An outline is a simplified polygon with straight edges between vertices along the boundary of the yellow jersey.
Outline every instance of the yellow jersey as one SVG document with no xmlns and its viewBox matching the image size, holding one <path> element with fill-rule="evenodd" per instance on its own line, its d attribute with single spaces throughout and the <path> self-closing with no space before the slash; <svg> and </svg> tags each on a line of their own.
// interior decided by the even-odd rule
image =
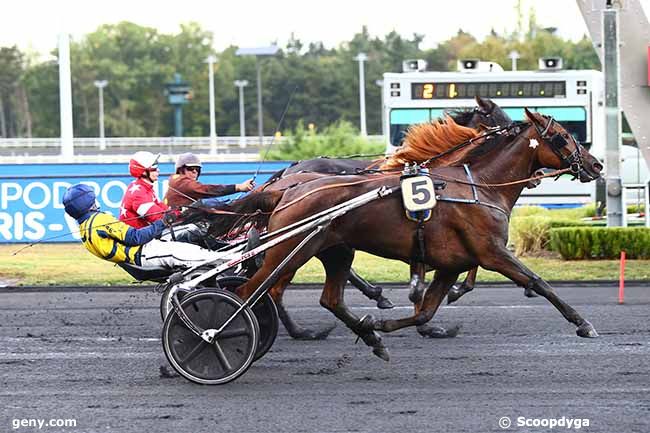
<svg viewBox="0 0 650 433">
<path fill-rule="evenodd" d="M 127 263 L 140 265 L 140 256 L 142 245 L 129 246 L 124 243 L 128 231 L 131 227 L 125 223 L 118 220 L 109 213 L 100 212 L 96 212 L 80 224 L 80 229 L 81 239 L 86 249 L 94 255 L 100 258 L 116 263 Z"/>
</svg>

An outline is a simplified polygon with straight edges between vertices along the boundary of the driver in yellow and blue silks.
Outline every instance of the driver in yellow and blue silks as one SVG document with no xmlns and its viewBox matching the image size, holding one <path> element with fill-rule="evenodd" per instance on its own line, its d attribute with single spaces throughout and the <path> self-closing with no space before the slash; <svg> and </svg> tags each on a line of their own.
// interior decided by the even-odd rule
<svg viewBox="0 0 650 433">
<path fill-rule="evenodd" d="M 145 268 L 173 268 L 190 266 L 210 260 L 216 260 L 222 258 L 223 254 L 207 250 L 192 244 L 170 241 L 166 242 L 157 239 L 165 227 L 165 221 L 161 219 L 144 228 L 136 229 L 117 219 L 110 214 L 100 211 L 93 188 L 84 184 L 77 184 L 68 188 L 63 198 L 63 203 L 66 213 L 76 220 L 79 225 L 82 242 L 86 249 L 94 255 L 102 259 L 117 263 L 126 263 L 135 265 Z M 173 222 L 174 218 L 167 218 L 169 224 Z"/>
</svg>

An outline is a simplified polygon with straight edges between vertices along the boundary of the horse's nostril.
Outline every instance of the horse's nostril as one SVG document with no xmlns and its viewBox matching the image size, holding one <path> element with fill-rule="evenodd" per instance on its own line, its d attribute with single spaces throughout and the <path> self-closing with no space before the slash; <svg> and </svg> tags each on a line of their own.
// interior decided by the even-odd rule
<svg viewBox="0 0 650 433">
<path fill-rule="evenodd" d="M 604 167 L 602 164 L 598 163 L 594 163 L 593 166 L 594 169 L 599 172 L 602 171 L 602 170 Z"/>
</svg>

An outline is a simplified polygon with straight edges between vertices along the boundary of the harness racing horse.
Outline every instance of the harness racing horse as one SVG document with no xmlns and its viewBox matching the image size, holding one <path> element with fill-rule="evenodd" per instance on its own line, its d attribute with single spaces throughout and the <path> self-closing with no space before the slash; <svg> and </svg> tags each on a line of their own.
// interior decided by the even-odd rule
<svg viewBox="0 0 650 433">
<path fill-rule="evenodd" d="M 379 161 L 328 158 L 319 158 L 310 160 L 296 162 L 290 166 L 273 174 L 269 180 L 257 189 L 262 190 L 284 189 L 318 177 L 310 174 L 316 173 L 336 175 L 355 174 L 368 171 L 383 161 Z M 512 123 L 511 119 L 499 106 L 489 99 L 484 99 L 476 96 L 477 107 L 470 110 L 455 110 L 450 113 L 450 117 L 460 125 L 480 129 L 485 129 L 508 125 Z M 392 302 L 383 296 L 381 287 L 373 285 L 364 279 L 351 268 L 349 281 L 370 299 L 376 300 L 378 308 L 393 308 Z M 281 319 L 285 327 L 293 338 L 303 339 L 322 338 L 326 337 L 327 332 L 320 332 L 316 333 L 298 326 L 290 317 L 280 298 L 275 298 Z M 466 278 L 461 285 L 452 289 L 448 299 L 450 303 L 458 299 L 464 294 L 473 290 L 478 268 L 470 270 Z M 418 278 L 411 281 L 411 287 L 415 288 L 424 281 L 424 268 L 415 269 L 412 265 L 412 274 Z M 448 337 L 456 334 L 442 331 L 437 333 L 435 328 L 427 328 L 426 335 L 430 337 Z M 449 159 L 439 158 L 431 166 L 440 166 L 449 163 Z M 535 296 L 532 291 L 526 290 L 526 295 L 530 297 Z M 408 134 L 404 147 L 409 147 Z M 219 236 L 224 233 L 217 232 L 212 234 Z"/>
<path fill-rule="evenodd" d="M 594 327 L 575 310 L 559 298 L 550 285 L 519 261 L 507 248 L 508 225 L 511 211 L 525 184 L 537 169 L 550 168 L 572 173 L 584 183 L 599 178 L 602 165 L 553 119 L 525 109 L 526 122 L 511 125 L 499 134 L 477 140 L 484 142 L 472 150 L 468 158 L 471 164 L 461 167 L 445 167 L 432 170 L 430 177 L 447 182 L 447 188 L 432 211 L 431 219 L 423 225 L 427 244 L 422 258 L 426 265 L 436 270 L 433 280 L 417 305 L 412 316 L 396 320 L 378 320 L 370 316 L 359 318 L 346 307 L 343 298 L 344 288 L 352 261 L 354 248 L 379 256 L 408 262 L 415 247 L 416 223 L 405 219 L 401 196 L 392 193 L 353 210 L 328 224 L 301 250 L 297 252 L 278 276 L 278 282 L 288 283 L 286 276 L 291 275 L 312 257 L 318 255 L 326 270 L 326 279 L 320 303 L 342 321 L 383 359 L 388 360 L 389 355 L 377 331 L 390 332 L 409 326 L 420 326 L 430 321 L 448 291 L 460 273 L 479 266 L 502 274 L 520 286 L 530 288 L 551 302 L 569 322 L 575 324 L 579 337 L 594 337 L 598 335 Z M 280 198 L 268 222 L 269 231 L 274 231 L 379 187 L 399 190 L 399 177 L 394 175 L 368 175 L 319 179 L 289 190 Z M 268 250 L 263 265 L 248 281 L 236 290 L 245 299 L 272 274 L 284 259 L 307 235 L 300 235 Z M 464 131 L 477 138 L 479 133 Z"/>
<path fill-rule="evenodd" d="M 293 275 L 285 275 L 283 280 L 270 289 L 270 293 L 277 306 L 280 319 L 291 337 L 297 339 L 324 339 L 334 327 L 328 327 L 318 331 L 302 327 L 292 319 L 282 301 L 282 295 Z M 503 125 L 513 123 L 504 111 L 490 100 L 484 100 L 477 98 L 480 108 L 455 112 L 455 116 L 464 123 L 483 129 L 497 122 Z M 326 175 L 319 173 L 298 171 L 284 176 L 276 176 L 274 181 L 270 181 L 261 186 L 256 190 L 269 192 L 276 191 L 283 191 L 323 177 L 337 178 L 342 175 Z M 234 220 L 242 224 L 237 214 L 251 212 L 250 204 L 241 199 L 223 208 L 234 213 L 232 217 L 225 215 L 215 219 L 210 228 L 210 234 L 217 237 L 222 236 L 230 229 Z M 449 136 L 445 136 L 446 139 L 441 139 L 436 150 L 442 156 L 431 161 L 431 166 L 441 166 L 460 163 L 464 155 L 468 153 L 476 143 L 455 152 L 449 152 L 451 146 L 448 141 Z M 447 329 L 424 325 L 417 329 L 421 335 L 432 338 L 443 338 L 454 337 L 459 328 Z M 372 286 L 360 277 L 356 279 L 349 278 L 369 299 L 375 299 L 372 294 L 379 294 L 379 299 L 386 299 L 381 296 L 381 288 Z M 411 263 L 412 274 L 417 275 L 416 279 L 411 281 L 411 291 L 416 292 L 425 290 L 423 286 L 425 267 Z M 410 155 L 421 146 L 418 139 L 414 140 L 410 139 L 412 135 L 407 135 L 404 145 L 394 158 L 400 158 L 403 153 Z M 473 285 L 470 287 L 465 281 L 462 286 L 467 291 L 472 290 L 476 274 L 476 268 L 468 273 Z M 446 122 L 450 124 L 456 124 L 453 117 L 444 121 L 436 121 L 436 124 L 442 125 Z M 467 128 L 467 137 L 473 137 L 476 132 L 472 129 Z M 258 221 L 257 226 L 266 226 L 266 222 Z M 362 164 L 365 166 L 371 162 L 367 161 Z M 350 160 L 340 160 L 341 161 L 350 162 Z M 242 203 L 246 207 L 239 207 Z M 429 147 L 430 152 L 435 151 Z M 335 162 L 339 160 L 329 160 Z"/>
</svg>

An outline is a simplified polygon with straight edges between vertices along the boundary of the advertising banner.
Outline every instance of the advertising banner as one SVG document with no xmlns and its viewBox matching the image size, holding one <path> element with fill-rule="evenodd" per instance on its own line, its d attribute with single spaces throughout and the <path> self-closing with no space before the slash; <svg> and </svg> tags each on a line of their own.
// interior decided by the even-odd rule
<svg viewBox="0 0 650 433">
<path fill-rule="evenodd" d="M 16 165 L 0 164 L 0 243 L 26 243 L 38 241 L 49 242 L 70 242 L 79 239 L 77 223 L 65 214 L 61 201 L 67 188 L 75 183 L 86 183 L 94 188 L 102 210 L 110 212 L 117 217 L 122 198 L 127 186 L 134 179 L 128 175 L 128 167 L 125 163 L 97 164 L 24 164 Z M 229 184 L 240 183 L 252 177 L 259 168 L 259 173 L 255 181 L 259 185 L 268 179 L 272 173 L 288 166 L 289 162 L 268 162 L 261 165 L 257 162 L 248 162 L 236 163 L 224 162 L 222 163 L 204 163 L 200 179 L 201 183 L 216 184 Z M 159 197 L 163 198 L 167 190 L 169 176 L 174 172 L 174 163 L 160 163 L 160 178 L 155 187 Z M 237 194 L 226 198 L 234 198 L 240 196 Z"/>
</svg>

